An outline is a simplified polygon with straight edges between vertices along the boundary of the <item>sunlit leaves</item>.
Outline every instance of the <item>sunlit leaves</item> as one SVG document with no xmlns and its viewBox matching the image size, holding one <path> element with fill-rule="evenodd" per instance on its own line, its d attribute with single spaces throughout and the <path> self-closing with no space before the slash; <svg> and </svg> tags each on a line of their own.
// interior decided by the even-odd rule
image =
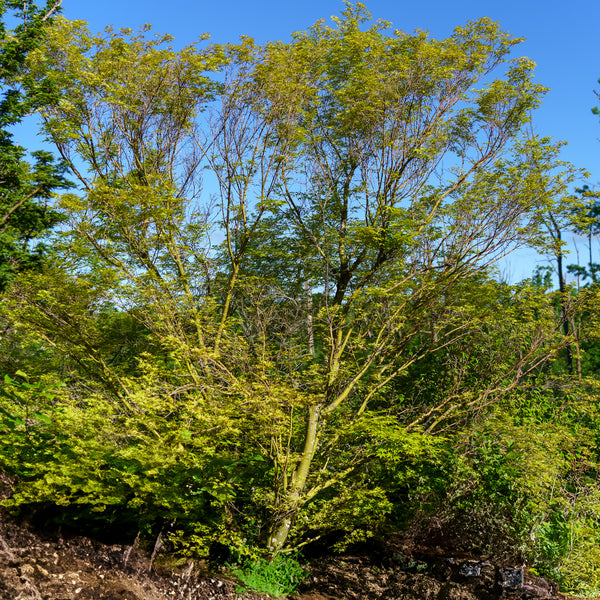
<svg viewBox="0 0 600 600">
<path fill-rule="evenodd" d="M 59 21 L 29 65 L 35 80 L 49 80 L 62 95 L 43 107 L 44 126 L 82 186 L 60 200 L 69 222 L 56 240 L 56 260 L 47 273 L 22 279 L 8 305 L 18 329 L 51 349 L 71 382 L 64 421 L 81 435 L 66 445 L 92 480 L 82 482 L 70 467 L 49 466 L 47 482 L 63 502 L 84 497 L 100 511 L 123 503 L 153 519 L 172 509 L 189 528 L 198 549 L 228 532 L 238 542 L 247 528 L 252 545 L 264 544 L 271 554 L 357 520 L 363 528 L 354 539 L 370 535 L 388 515 L 392 504 L 381 472 L 439 455 L 436 437 L 480 417 L 550 358 L 558 345 L 552 304 L 539 288 L 508 289 L 490 280 L 490 267 L 508 251 L 526 244 L 544 245 L 545 214 L 561 207 L 561 195 L 574 173 L 558 161 L 557 148 L 545 140 L 522 142 L 520 136 L 544 90 L 532 81 L 532 61 L 508 57 L 518 42 L 487 18 L 466 24 L 446 40 L 436 40 L 421 30 L 409 35 L 372 20 L 363 5 L 348 4 L 340 17 L 293 35 L 290 42 L 173 48 L 171 38 L 121 30 L 94 37 L 81 22 Z M 38 484 L 30 498 L 47 498 Z M 105 447 L 97 429 L 117 448 Z"/>
</svg>

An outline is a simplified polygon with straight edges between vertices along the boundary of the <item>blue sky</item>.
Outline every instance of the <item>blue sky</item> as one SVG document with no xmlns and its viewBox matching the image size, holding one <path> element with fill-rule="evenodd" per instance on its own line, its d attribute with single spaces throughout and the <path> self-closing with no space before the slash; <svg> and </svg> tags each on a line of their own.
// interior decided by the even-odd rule
<svg viewBox="0 0 600 600">
<path fill-rule="evenodd" d="M 409 1 L 391 0 L 367 0 L 365 4 L 374 17 L 391 21 L 395 28 L 410 32 L 417 28 L 429 31 L 433 37 L 441 38 L 450 35 L 454 27 L 483 16 L 489 17 L 499 22 L 504 30 L 527 40 L 516 48 L 514 56 L 527 56 L 537 63 L 536 80 L 550 89 L 534 118 L 535 133 L 567 142 L 562 158 L 591 173 L 590 185 L 600 187 L 600 119 L 591 113 L 591 107 L 598 103 L 593 91 L 600 88 L 600 5 L 596 0 L 456 0 L 452 1 L 432 0 Z M 288 39 L 292 32 L 306 29 L 319 19 L 339 14 L 344 8 L 343 0 L 301 0 L 293 2 L 266 0 L 243 1 L 239 0 L 102 0 L 98 2 L 87 0 L 63 0 L 63 14 L 68 18 L 88 21 L 93 32 L 108 26 L 137 28 L 146 23 L 152 24 L 155 31 L 174 35 L 177 47 L 194 42 L 201 33 L 209 33 L 214 42 L 236 42 L 241 35 L 249 35 L 259 42 Z M 531 253 L 512 257 L 503 268 L 511 279 L 519 279 L 532 273 L 532 259 Z"/>
</svg>

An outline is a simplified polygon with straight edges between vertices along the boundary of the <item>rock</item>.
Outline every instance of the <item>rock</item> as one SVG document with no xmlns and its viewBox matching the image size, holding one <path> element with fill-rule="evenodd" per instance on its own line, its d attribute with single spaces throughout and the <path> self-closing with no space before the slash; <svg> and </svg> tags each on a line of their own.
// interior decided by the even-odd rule
<svg viewBox="0 0 600 600">
<path fill-rule="evenodd" d="M 35 571 L 34 567 L 30 564 L 26 563 L 21 565 L 18 570 L 21 577 L 33 575 Z"/>
<path fill-rule="evenodd" d="M 524 570 L 521 568 L 499 568 L 498 573 L 498 584 L 502 590 L 511 591 L 517 590 L 523 587 L 524 579 Z"/>
<path fill-rule="evenodd" d="M 521 594 L 524 599 L 530 599 L 537 598 L 541 599 L 556 598 L 558 597 L 558 588 L 557 584 L 546 579 L 545 578 L 526 573 L 524 579 L 524 583 L 521 589 Z"/>
<path fill-rule="evenodd" d="M 471 562 L 469 561 L 464 563 L 460 567 L 459 574 L 464 577 L 479 577 L 481 574 L 481 564 L 477 562 Z"/>
<path fill-rule="evenodd" d="M 205 567 L 184 561 L 174 569 L 166 569 L 167 560 L 159 572 L 147 569 L 148 557 L 139 548 L 123 545 L 108 546 L 84 537 L 70 538 L 44 537 L 3 517 L 0 512 L 0 600 L 210 600 L 267 600 L 267 596 L 237 591 L 235 583 L 216 576 L 207 577 Z M 513 600 L 559 600 L 556 585 L 540 577 L 534 576 L 520 568 L 496 567 L 491 560 L 478 560 L 470 556 L 449 557 L 438 552 L 429 555 L 391 554 L 378 560 L 370 556 L 325 557 L 314 561 L 309 579 L 297 600 L 435 600 L 499 600 L 503 597 Z"/>
<path fill-rule="evenodd" d="M 127 564 L 123 565 L 123 555 L 127 547 L 120 545 L 107 546 L 84 537 L 54 537 L 46 536 L 43 542 L 39 533 L 13 522 L 0 511 L 0 600 L 207 600 L 210 596 L 216 600 L 267 600 L 266 596 L 255 594 L 237 593 L 233 582 L 215 578 L 206 585 L 200 585 L 205 581 L 200 573 L 195 572 L 193 563 L 189 563 L 182 576 L 179 572 L 159 574 L 144 569 L 140 571 L 138 566 L 148 564 L 148 558 L 134 548 L 129 554 Z"/>
</svg>

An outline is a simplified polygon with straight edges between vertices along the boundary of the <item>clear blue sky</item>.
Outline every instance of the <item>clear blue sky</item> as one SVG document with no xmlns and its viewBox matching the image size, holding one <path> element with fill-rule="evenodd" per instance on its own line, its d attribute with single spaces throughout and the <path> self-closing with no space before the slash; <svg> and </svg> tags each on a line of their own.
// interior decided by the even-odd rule
<svg viewBox="0 0 600 600">
<path fill-rule="evenodd" d="M 600 4 L 597 0 L 414 0 L 369 0 L 364 2 L 374 17 L 391 21 L 394 27 L 411 33 L 415 28 L 427 30 L 436 38 L 449 37 L 454 27 L 483 16 L 489 17 L 499 22 L 504 30 L 527 39 L 516 49 L 515 56 L 527 56 L 537 63 L 536 80 L 550 89 L 534 120 L 535 129 L 538 134 L 569 142 L 563 153 L 563 159 L 589 171 L 592 175 L 588 184 L 600 187 L 600 119 L 591 113 L 591 107 L 598 103 L 592 90 L 600 88 Z M 201 33 L 209 33 L 214 42 L 236 42 L 241 35 L 248 35 L 260 42 L 289 39 L 291 32 L 308 29 L 318 19 L 340 14 L 344 7 L 343 0 L 255 0 L 251 2 L 239 0 L 63 0 L 64 17 L 89 21 L 92 31 L 99 31 L 108 26 L 137 28 L 146 23 L 152 24 L 155 31 L 174 35 L 178 47 L 194 42 Z M 530 252 L 514 255 L 501 267 L 509 279 L 518 280 L 531 274 L 534 263 L 548 264 Z"/>
</svg>

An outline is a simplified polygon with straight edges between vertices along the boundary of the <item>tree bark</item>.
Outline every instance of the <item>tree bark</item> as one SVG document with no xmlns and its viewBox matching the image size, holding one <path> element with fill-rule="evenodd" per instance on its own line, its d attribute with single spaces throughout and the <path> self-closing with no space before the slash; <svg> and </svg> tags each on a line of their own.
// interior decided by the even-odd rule
<svg viewBox="0 0 600 600">
<path fill-rule="evenodd" d="M 294 518 L 302 504 L 302 495 L 305 489 L 312 462 L 318 443 L 318 436 L 320 420 L 320 406 L 314 404 L 308 407 L 307 426 L 303 450 L 298 464 L 292 476 L 290 488 L 284 492 L 284 496 L 280 501 L 273 519 L 273 523 L 268 542 L 268 548 L 274 557 L 282 549 L 288 537 Z"/>
</svg>

